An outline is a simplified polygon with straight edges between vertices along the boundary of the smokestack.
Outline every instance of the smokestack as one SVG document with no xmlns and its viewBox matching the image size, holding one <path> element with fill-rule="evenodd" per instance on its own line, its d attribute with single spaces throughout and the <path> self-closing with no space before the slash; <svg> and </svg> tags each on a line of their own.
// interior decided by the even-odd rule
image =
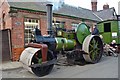
<svg viewBox="0 0 120 80">
<path fill-rule="evenodd" d="M 108 4 L 104 4 L 106 5 L 103 5 L 103 10 L 109 9 L 109 5 Z"/>
<path fill-rule="evenodd" d="M 91 3 L 92 11 L 97 11 L 97 0 L 91 0 Z"/>
<path fill-rule="evenodd" d="M 45 5 L 47 6 L 47 27 L 48 33 L 51 37 L 53 35 L 52 32 L 53 34 L 52 29 L 52 6 L 54 5 L 50 4 Z"/>
</svg>

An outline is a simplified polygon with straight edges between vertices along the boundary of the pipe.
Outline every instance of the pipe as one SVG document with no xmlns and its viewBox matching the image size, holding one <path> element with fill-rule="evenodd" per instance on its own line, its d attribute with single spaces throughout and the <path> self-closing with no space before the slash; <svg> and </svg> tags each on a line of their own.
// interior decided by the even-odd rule
<svg viewBox="0 0 120 80">
<path fill-rule="evenodd" d="M 52 6 L 54 5 L 50 4 L 45 5 L 47 6 L 47 30 L 49 35 L 52 36 L 53 35 L 52 26 Z"/>
</svg>

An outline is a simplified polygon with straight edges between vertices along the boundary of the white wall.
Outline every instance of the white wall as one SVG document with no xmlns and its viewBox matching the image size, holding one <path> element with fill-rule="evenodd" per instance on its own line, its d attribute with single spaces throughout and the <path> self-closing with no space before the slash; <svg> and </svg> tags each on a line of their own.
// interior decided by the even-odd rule
<svg viewBox="0 0 120 80">
<path fill-rule="evenodd" d="M 120 0 L 118 3 L 118 15 L 120 15 Z"/>
</svg>

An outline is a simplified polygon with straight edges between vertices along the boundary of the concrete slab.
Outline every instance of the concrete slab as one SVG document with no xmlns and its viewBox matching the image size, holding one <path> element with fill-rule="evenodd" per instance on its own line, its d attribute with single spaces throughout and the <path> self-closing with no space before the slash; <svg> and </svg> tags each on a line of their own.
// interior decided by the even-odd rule
<svg viewBox="0 0 120 80">
<path fill-rule="evenodd" d="M 5 61 L 7 62 L 2 62 L 4 63 L 0 64 L 0 70 L 7 70 L 14 69 L 22 67 L 22 63 L 17 61 L 14 62 L 10 61 Z"/>
</svg>

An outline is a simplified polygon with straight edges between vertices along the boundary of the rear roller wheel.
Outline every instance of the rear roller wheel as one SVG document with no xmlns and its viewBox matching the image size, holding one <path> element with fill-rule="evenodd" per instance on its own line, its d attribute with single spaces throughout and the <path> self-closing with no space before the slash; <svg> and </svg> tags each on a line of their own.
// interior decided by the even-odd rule
<svg viewBox="0 0 120 80">
<path fill-rule="evenodd" d="M 90 35 L 86 37 L 83 43 L 83 47 L 81 48 L 88 54 L 83 54 L 84 59 L 88 62 L 95 63 L 96 63 L 101 59 L 103 51 L 103 43 L 100 37 L 98 36 L 92 35 Z"/>
<path fill-rule="evenodd" d="M 35 74 L 40 77 L 43 76 L 48 75 L 51 71 L 54 65 L 54 64 L 51 65 L 42 67 L 38 67 L 34 68 L 34 67 L 31 68 L 34 74 Z M 38 51 L 33 57 L 31 63 L 32 64 L 41 64 L 42 62 L 42 56 L 41 51 Z M 48 52 L 47 57 L 47 61 L 52 60 L 54 58 L 52 53 L 49 51 Z"/>
</svg>

